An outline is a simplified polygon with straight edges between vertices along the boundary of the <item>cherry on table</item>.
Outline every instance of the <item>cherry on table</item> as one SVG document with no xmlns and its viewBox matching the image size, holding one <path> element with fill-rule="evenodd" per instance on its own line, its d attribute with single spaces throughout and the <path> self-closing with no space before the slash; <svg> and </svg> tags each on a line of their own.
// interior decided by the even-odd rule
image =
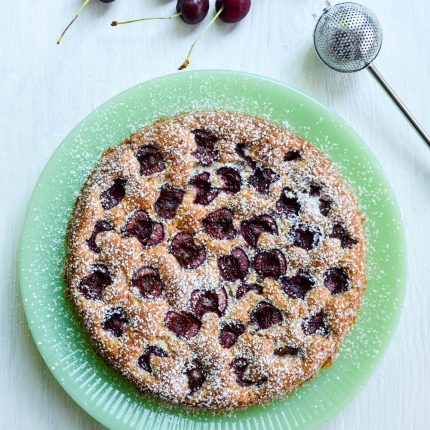
<svg viewBox="0 0 430 430">
<path fill-rule="evenodd" d="M 194 48 L 198 42 L 218 18 L 228 23 L 234 23 L 238 22 L 244 18 L 250 10 L 251 4 L 251 0 L 217 0 L 216 5 L 216 13 L 208 24 L 201 32 L 197 37 L 193 44 L 192 44 L 184 61 L 178 69 L 178 70 L 182 70 L 186 68 L 189 64 L 191 55 Z"/>
<path fill-rule="evenodd" d="M 209 8 L 209 0 L 178 0 L 177 2 L 176 9 L 177 13 L 180 13 L 180 16 L 183 21 L 189 24 L 196 24 L 201 22 L 206 16 L 208 12 Z"/>
<path fill-rule="evenodd" d="M 251 0 L 216 0 L 216 11 L 223 9 L 219 17 L 223 21 L 227 23 L 236 23 L 242 20 L 248 13 L 250 9 L 251 5 Z"/>
</svg>

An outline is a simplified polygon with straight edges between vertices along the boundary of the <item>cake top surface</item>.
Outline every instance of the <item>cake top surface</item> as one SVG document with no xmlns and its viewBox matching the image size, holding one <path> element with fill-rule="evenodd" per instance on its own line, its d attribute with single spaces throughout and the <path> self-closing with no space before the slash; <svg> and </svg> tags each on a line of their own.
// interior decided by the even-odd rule
<svg viewBox="0 0 430 430">
<path fill-rule="evenodd" d="M 142 389 L 173 402 L 216 409 L 230 409 L 262 402 L 289 392 L 312 376 L 335 355 L 344 336 L 354 322 L 365 285 L 363 217 L 351 192 L 337 170 L 323 154 L 303 139 L 270 122 L 250 116 L 225 112 L 196 112 L 161 120 L 136 132 L 118 146 L 107 150 L 89 177 L 77 201 L 69 229 L 66 277 L 70 295 L 98 350 L 115 367 Z"/>
</svg>

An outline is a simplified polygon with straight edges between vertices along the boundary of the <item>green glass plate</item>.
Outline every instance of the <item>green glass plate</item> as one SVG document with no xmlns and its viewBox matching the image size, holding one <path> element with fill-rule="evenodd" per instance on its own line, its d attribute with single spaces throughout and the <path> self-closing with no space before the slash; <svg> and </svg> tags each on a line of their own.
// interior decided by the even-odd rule
<svg viewBox="0 0 430 430">
<path fill-rule="evenodd" d="M 249 74 L 227 71 L 196 71 L 162 77 L 134 87 L 108 101 L 82 121 L 64 140 L 55 152 L 38 181 L 30 202 L 23 231 L 19 259 L 20 286 L 25 311 L 32 334 L 43 358 L 54 375 L 74 400 L 96 419 L 111 429 L 243 429 L 293 430 L 315 428 L 342 408 L 362 386 L 373 370 L 386 348 L 399 316 L 403 295 L 405 272 L 404 238 L 398 209 L 389 186 L 378 164 L 356 133 L 340 118 L 309 97 L 278 82 Z M 318 376 L 298 389 L 290 396 L 279 399 L 266 405 L 221 415 L 184 410 L 141 395 L 105 363 L 92 349 L 87 337 L 80 327 L 63 293 L 62 267 L 65 253 L 64 241 L 67 223 L 76 197 L 87 176 L 105 148 L 118 143 L 136 129 L 161 117 L 188 111 L 221 109 L 252 114 L 289 127 L 323 150 L 338 167 L 357 195 L 360 205 L 367 218 L 366 229 L 369 244 L 367 262 L 368 284 L 357 323 L 343 344 L 338 358 L 332 366 L 321 371 Z"/>
</svg>

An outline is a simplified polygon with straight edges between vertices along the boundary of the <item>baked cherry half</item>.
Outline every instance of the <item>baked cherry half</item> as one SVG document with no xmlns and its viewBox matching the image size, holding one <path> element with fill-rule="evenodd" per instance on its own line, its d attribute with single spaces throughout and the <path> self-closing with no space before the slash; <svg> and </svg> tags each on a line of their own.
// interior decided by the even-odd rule
<svg viewBox="0 0 430 430">
<path fill-rule="evenodd" d="M 219 289 L 206 291 L 202 290 L 195 290 L 191 293 L 190 300 L 190 305 L 193 312 L 198 318 L 202 318 L 204 314 L 211 312 L 215 313 L 220 317 L 224 314 L 228 303 L 228 299 L 226 291 L 224 287 L 220 287 Z"/>
<path fill-rule="evenodd" d="M 284 161 L 288 162 L 289 161 L 294 161 L 300 158 L 301 158 L 300 152 L 297 150 L 289 150 L 291 151 L 287 151 L 284 156 Z"/>
<path fill-rule="evenodd" d="M 86 241 L 89 248 L 91 250 L 96 253 L 100 253 L 101 251 L 100 247 L 98 246 L 96 242 L 97 236 L 101 233 L 105 232 L 112 231 L 114 228 L 113 224 L 109 221 L 105 220 L 100 220 L 96 222 L 96 223 L 90 237 Z"/>
<path fill-rule="evenodd" d="M 280 323 L 283 319 L 282 312 L 272 304 L 267 301 L 261 301 L 255 306 L 251 312 L 250 317 L 250 322 L 255 325 L 260 329 L 266 329 L 272 326 Z"/>
<path fill-rule="evenodd" d="M 158 357 L 168 357 L 168 353 L 163 349 L 155 345 L 149 345 L 145 350 L 142 355 L 138 358 L 138 366 L 142 369 L 149 373 L 152 373 L 151 360 L 151 356 L 154 355 Z"/>
<path fill-rule="evenodd" d="M 319 207 L 321 214 L 326 217 L 328 216 L 331 210 L 332 203 L 329 200 L 321 198 L 320 200 Z"/>
<path fill-rule="evenodd" d="M 315 283 L 309 273 L 301 269 L 299 269 L 296 274 L 292 277 L 284 277 L 280 279 L 281 286 L 283 290 L 289 297 L 293 298 L 297 298 L 304 299 L 304 298 L 308 291 L 310 291 Z"/>
<path fill-rule="evenodd" d="M 349 235 L 348 234 L 344 228 L 339 224 L 335 224 L 333 227 L 332 233 L 330 234 L 330 238 L 335 238 L 340 240 L 341 247 L 342 249 L 349 248 L 350 248 L 356 244 L 357 244 L 357 241 Z"/>
<path fill-rule="evenodd" d="M 164 237 L 164 229 L 162 224 L 151 220 L 147 212 L 143 210 L 136 210 L 128 219 L 124 231 L 125 237 L 136 237 L 144 247 L 151 247 L 157 245 L 163 241 Z"/>
<path fill-rule="evenodd" d="M 246 329 L 246 325 L 240 322 L 231 322 L 226 324 L 221 328 L 219 337 L 220 343 L 222 347 L 227 349 L 232 347 L 237 341 L 240 336 L 244 333 Z"/>
<path fill-rule="evenodd" d="M 248 180 L 249 184 L 253 186 L 259 194 L 268 194 L 269 192 L 270 185 L 279 180 L 280 176 L 270 168 L 255 168 L 253 175 L 250 176 Z"/>
<path fill-rule="evenodd" d="M 217 142 L 218 138 L 214 134 L 209 131 L 201 129 L 197 129 L 192 131 L 194 135 L 195 140 L 197 147 L 193 154 L 198 161 L 204 165 L 209 165 L 213 163 L 218 156 L 218 152 L 215 147 L 215 143 Z"/>
<path fill-rule="evenodd" d="M 255 257 L 253 262 L 253 266 L 255 270 L 258 274 L 264 278 L 270 278 L 277 279 L 284 274 L 287 268 L 286 260 L 284 255 L 279 249 L 273 249 L 268 251 L 264 251 L 257 253 Z"/>
<path fill-rule="evenodd" d="M 220 176 L 223 182 L 223 186 L 219 189 L 225 192 L 231 194 L 235 194 L 239 192 L 241 188 L 242 182 L 241 177 L 238 171 L 231 167 L 220 167 L 216 172 L 217 175 Z"/>
<path fill-rule="evenodd" d="M 267 377 L 263 376 L 255 380 L 250 378 L 246 375 L 246 371 L 249 366 L 251 362 L 248 358 L 242 357 L 237 357 L 231 362 L 230 366 L 232 370 L 236 377 L 237 384 L 243 387 L 247 387 L 252 385 L 259 386 L 267 381 Z"/>
<path fill-rule="evenodd" d="M 170 185 L 166 185 L 161 189 L 160 194 L 155 204 L 155 209 L 157 213 L 160 217 L 168 219 L 172 219 L 175 217 L 177 209 L 182 202 L 184 197 L 185 191 L 174 187 Z"/>
<path fill-rule="evenodd" d="M 273 354 L 276 356 L 282 357 L 289 356 L 297 356 L 300 351 L 300 349 L 298 348 L 286 345 L 285 345 L 274 350 Z"/>
<path fill-rule="evenodd" d="M 202 220 L 202 224 L 204 229 L 207 234 L 216 239 L 225 240 L 232 239 L 236 236 L 237 232 L 233 225 L 233 219 L 234 215 L 232 211 L 226 208 L 221 208 L 209 214 Z"/>
<path fill-rule="evenodd" d="M 193 314 L 186 312 L 180 312 L 170 311 L 166 314 L 165 321 L 166 327 L 177 335 L 177 336 L 187 338 L 185 339 L 190 339 L 196 335 L 200 329 L 201 323 Z"/>
<path fill-rule="evenodd" d="M 323 310 L 309 317 L 304 319 L 302 323 L 302 327 L 303 333 L 307 335 L 318 334 L 326 336 L 329 334 L 329 325 L 324 310 Z"/>
<path fill-rule="evenodd" d="M 312 229 L 306 226 L 300 225 L 291 230 L 290 234 L 293 240 L 293 245 L 304 249 L 308 251 L 316 247 L 320 241 L 321 235 L 320 231 L 316 227 L 312 228 Z"/>
<path fill-rule="evenodd" d="M 152 267 L 144 266 L 137 270 L 133 275 L 131 283 L 132 287 L 136 288 L 139 292 L 142 297 L 146 299 L 153 299 L 158 297 L 162 294 L 164 286 L 159 273 L 158 270 Z"/>
<path fill-rule="evenodd" d="M 251 291 L 255 291 L 255 293 L 260 295 L 263 293 L 263 289 L 261 285 L 255 283 L 249 284 L 248 284 L 244 282 L 237 288 L 236 293 L 236 299 L 240 299 L 244 297 L 247 293 Z"/>
<path fill-rule="evenodd" d="M 278 230 L 276 222 L 270 215 L 264 214 L 252 218 L 248 220 L 242 221 L 240 228 L 241 234 L 247 244 L 253 247 L 256 247 L 260 236 L 263 233 L 278 234 Z"/>
<path fill-rule="evenodd" d="M 114 181 L 112 186 L 108 189 L 102 192 L 100 195 L 101 204 L 104 210 L 109 210 L 118 205 L 122 201 L 125 196 L 126 192 L 125 187 L 127 180 L 119 178 Z"/>
<path fill-rule="evenodd" d="M 256 167 L 256 161 L 251 158 L 253 157 L 248 156 L 245 151 L 246 147 L 245 143 L 240 143 L 236 145 L 235 150 L 238 156 L 244 160 L 247 166 L 251 168 L 253 171 Z"/>
<path fill-rule="evenodd" d="M 281 195 L 279 199 L 276 203 L 276 210 L 280 213 L 288 218 L 289 217 L 297 215 L 300 211 L 301 207 L 297 197 L 294 194 L 289 188 L 284 188 Z"/>
<path fill-rule="evenodd" d="M 309 188 L 309 195 L 312 196 L 319 196 L 321 191 L 322 187 L 316 184 L 311 184 Z"/>
<path fill-rule="evenodd" d="M 325 287 L 330 291 L 332 295 L 336 295 L 344 293 L 348 290 L 349 286 L 349 277 L 345 269 L 341 268 L 332 268 L 327 271 L 323 274 L 324 283 Z"/>
<path fill-rule="evenodd" d="M 149 176 L 162 171 L 165 169 L 165 163 L 162 155 L 160 151 L 152 145 L 144 145 L 139 147 L 135 155 L 140 165 L 140 174 L 143 176 Z"/>
<path fill-rule="evenodd" d="M 220 273 L 221 277 L 228 281 L 233 282 L 240 279 L 244 279 L 246 277 L 249 267 L 249 260 L 246 254 L 241 247 L 234 247 L 229 255 L 224 255 L 218 258 L 218 266 Z"/>
<path fill-rule="evenodd" d="M 213 188 L 209 180 L 211 174 L 207 172 L 203 172 L 193 177 L 190 181 L 189 184 L 194 187 L 196 191 L 196 195 L 193 203 L 204 205 L 208 205 L 219 195 L 220 191 L 219 189 Z"/>
<path fill-rule="evenodd" d="M 188 386 L 191 394 L 193 394 L 201 388 L 206 380 L 207 374 L 205 370 L 200 362 L 195 362 L 192 367 L 185 372 L 188 378 Z"/>
<path fill-rule="evenodd" d="M 199 244 L 195 242 L 194 237 L 189 233 L 182 232 L 175 235 L 172 240 L 170 250 L 172 254 L 176 259 L 181 267 L 188 269 L 195 269 L 200 266 L 204 262 L 206 258 L 206 254 L 204 246 Z"/>
<path fill-rule="evenodd" d="M 112 284 L 112 279 L 108 269 L 104 264 L 95 264 L 92 269 L 92 272 L 88 275 L 81 279 L 80 283 L 78 284 L 77 289 L 85 298 L 95 300 L 101 300 L 103 292 L 105 288 Z"/>
<path fill-rule="evenodd" d="M 110 332 L 114 336 L 119 338 L 123 335 L 124 331 L 124 325 L 128 322 L 128 318 L 125 311 L 122 307 L 115 307 L 108 310 L 104 319 L 102 325 L 103 330 Z"/>
</svg>

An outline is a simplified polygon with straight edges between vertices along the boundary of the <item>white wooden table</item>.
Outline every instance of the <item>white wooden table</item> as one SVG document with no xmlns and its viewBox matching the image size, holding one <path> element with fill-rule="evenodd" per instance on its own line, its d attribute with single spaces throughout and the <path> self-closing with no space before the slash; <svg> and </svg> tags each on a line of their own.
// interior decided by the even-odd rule
<svg viewBox="0 0 430 430">
<path fill-rule="evenodd" d="M 126 88 L 153 77 L 173 72 L 181 62 L 196 33 L 196 28 L 183 24 L 181 20 L 149 22 L 114 29 L 109 26 L 110 20 L 172 13 L 176 3 L 172 0 L 120 0 L 108 5 L 93 0 L 58 48 L 55 44 L 56 38 L 79 5 L 80 0 L 9 1 L 0 0 L 1 21 L 0 30 L 0 197 L 2 204 L 0 217 L 0 429 L 102 429 L 99 425 L 73 402 L 54 379 L 42 361 L 30 336 L 20 304 L 16 274 L 16 249 L 26 207 L 33 187 L 48 158 L 65 135 L 87 114 L 103 102 Z M 361 393 L 339 414 L 322 428 L 327 429 L 430 429 L 429 389 L 430 385 L 430 226 L 430 152 L 366 71 L 355 75 L 340 75 L 325 68 L 317 59 L 312 48 L 313 13 L 319 14 L 324 5 L 324 0 L 254 0 L 251 14 L 236 27 L 217 23 L 195 50 L 190 68 L 223 68 L 243 70 L 273 77 L 305 91 L 344 117 L 367 142 L 388 176 L 397 196 L 403 214 L 407 236 L 409 272 L 404 310 L 394 338 L 381 364 Z M 365 0 L 383 22 L 385 41 L 377 65 L 425 127 L 430 131 L 430 55 L 428 31 L 430 4 L 427 0 L 412 0 L 406 3 L 389 0 Z"/>
</svg>

